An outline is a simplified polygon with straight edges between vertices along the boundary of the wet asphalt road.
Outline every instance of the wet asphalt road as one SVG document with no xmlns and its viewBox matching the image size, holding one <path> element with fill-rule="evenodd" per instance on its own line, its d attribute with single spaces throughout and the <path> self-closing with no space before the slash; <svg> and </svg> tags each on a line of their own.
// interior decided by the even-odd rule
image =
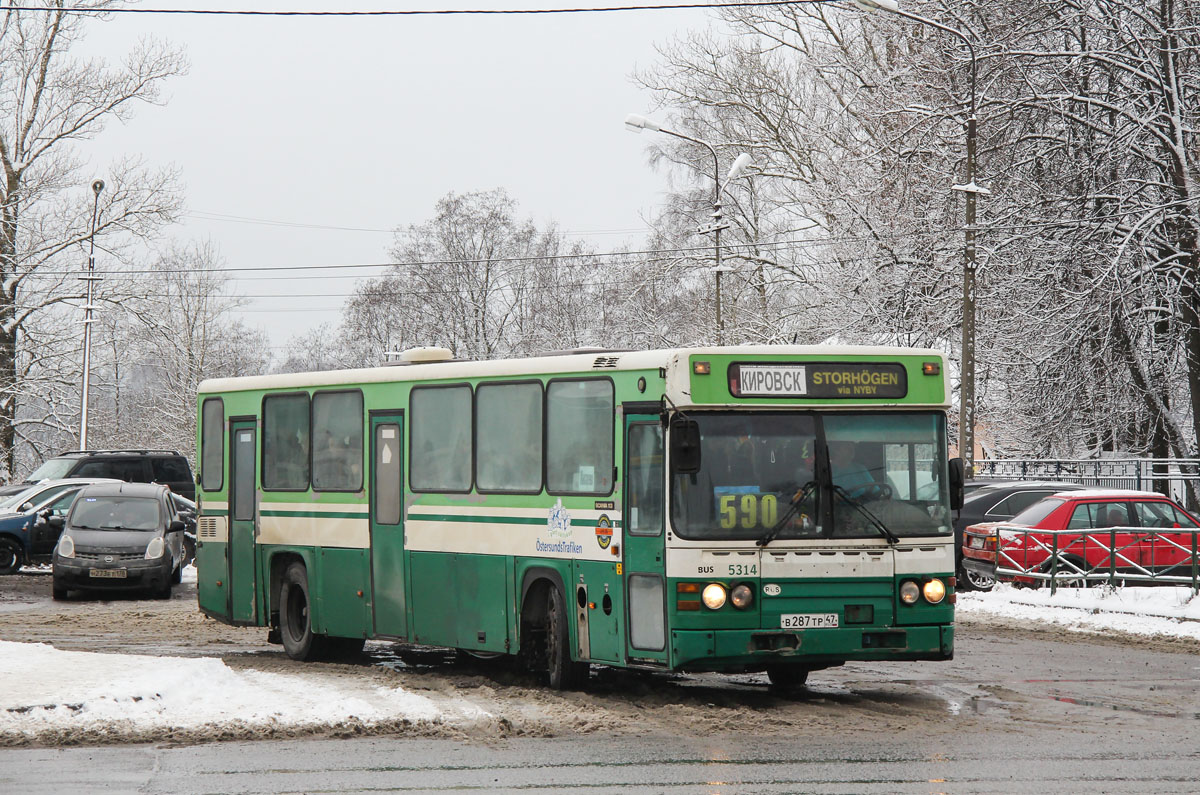
<svg viewBox="0 0 1200 795">
<path fill-rule="evenodd" d="M 622 672 L 596 672 L 588 693 L 554 694 L 510 676 L 438 656 L 396 672 L 398 685 L 430 689 L 487 688 L 501 706 L 524 710 L 532 699 L 548 722 L 521 735 L 322 737 L 181 745 L 158 744 L 0 749 L 0 792 L 414 792 L 535 791 L 738 793 L 759 792 L 910 793 L 1200 792 L 1200 644 L 1074 634 L 1055 629 L 960 622 L 955 660 L 947 663 L 859 663 L 812 674 L 808 691 L 786 698 L 770 692 L 761 676 L 642 677 Z M 142 631 L 171 620 L 175 632 L 157 634 L 158 654 L 221 654 L 231 665 L 293 671 L 298 666 L 261 642 L 261 631 L 228 629 L 193 621 L 194 595 L 186 587 L 169 602 L 112 601 L 68 604 L 76 621 L 59 622 L 58 607 L 37 601 L 35 579 L 29 595 L 0 581 L 0 639 L 48 641 L 59 647 L 150 650 Z M 396 660 L 391 647 L 372 645 L 360 668 L 341 666 L 346 676 L 373 675 Z M 128 634 L 112 632 L 114 620 L 128 627 Z"/>
</svg>

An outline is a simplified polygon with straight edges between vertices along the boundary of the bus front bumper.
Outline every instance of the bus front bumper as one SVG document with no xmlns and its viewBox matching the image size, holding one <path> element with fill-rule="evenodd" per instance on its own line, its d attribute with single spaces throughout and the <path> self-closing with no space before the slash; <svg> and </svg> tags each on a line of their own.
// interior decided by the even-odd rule
<svg viewBox="0 0 1200 795">
<path fill-rule="evenodd" d="M 785 665 L 810 666 L 815 669 L 854 660 L 948 660 L 953 658 L 954 625 L 909 625 L 901 627 L 786 630 L 681 630 L 671 632 L 671 666 L 678 670 L 701 671 L 742 671 L 761 670 L 767 666 Z"/>
</svg>

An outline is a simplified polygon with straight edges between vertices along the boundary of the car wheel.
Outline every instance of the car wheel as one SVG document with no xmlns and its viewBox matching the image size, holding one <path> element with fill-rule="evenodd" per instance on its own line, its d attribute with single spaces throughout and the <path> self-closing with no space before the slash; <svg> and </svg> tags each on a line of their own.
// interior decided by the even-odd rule
<svg viewBox="0 0 1200 795">
<path fill-rule="evenodd" d="M 52 599 L 55 601 L 65 601 L 68 597 L 68 589 L 59 585 L 55 582 L 52 587 Z"/>
<path fill-rule="evenodd" d="M 301 661 L 318 658 L 323 648 L 322 639 L 312 631 L 309 593 L 306 568 L 301 562 L 292 562 L 285 570 L 281 584 L 279 598 L 279 619 L 281 640 L 286 652 L 291 659 Z"/>
<path fill-rule="evenodd" d="M 789 691 L 798 690 L 805 687 L 809 673 L 807 669 L 795 666 L 769 666 L 767 670 L 767 676 L 773 688 L 783 691 Z"/>
<path fill-rule="evenodd" d="M 174 584 L 180 584 L 182 581 L 182 573 L 183 563 L 182 561 L 173 569 L 170 580 Z"/>
<path fill-rule="evenodd" d="M 154 598 L 162 600 L 170 600 L 172 593 L 172 580 L 169 579 L 166 584 L 153 591 Z"/>
<path fill-rule="evenodd" d="M 575 689 L 587 680 L 589 673 L 589 664 L 571 661 L 571 654 L 568 622 L 570 613 L 563 596 L 557 587 L 551 587 L 548 595 L 547 614 L 546 656 L 550 687 L 556 690 Z"/>
<path fill-rule="evenodd" d="M 7 575 L 16 574 L 19 570 L 23 562 L 23 554 L 21 548 L 15 540 L 8 538 L 2 538 L 0 541 L 0 575 Z"/>
<path fill-rule="evenodd" d="M 958 580 L 962 591 L 991 591 L 994 587 L 996 582 L 993 577 L 977 572 L 971 569 L 965 568 L 961 570 Z"/>
</svg>

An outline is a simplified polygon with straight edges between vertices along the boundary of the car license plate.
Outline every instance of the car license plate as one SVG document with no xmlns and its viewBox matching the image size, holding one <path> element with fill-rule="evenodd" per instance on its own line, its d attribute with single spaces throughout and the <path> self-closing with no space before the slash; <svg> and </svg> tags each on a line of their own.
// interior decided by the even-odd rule
<svg viewBox="0 0 1200 795">
<path fill-rule="evenodd" d="M 984 545 L 982 537 L 972 536 L 967 538 L 967 547 L 974 549 L 982 549 Z"/>
<path fill-rule="evenodd" d="M 93 578 L 127 578 L 127 569 L 90 569 L 89 576 Z"/>
<path fill-rule="evenodd" d="M 839 627 L 839 618 L 837 613 L 828 613 L 824 614 L 781 614 L 781 628 L 786 629 L 831 628 Z"/>
</svg>

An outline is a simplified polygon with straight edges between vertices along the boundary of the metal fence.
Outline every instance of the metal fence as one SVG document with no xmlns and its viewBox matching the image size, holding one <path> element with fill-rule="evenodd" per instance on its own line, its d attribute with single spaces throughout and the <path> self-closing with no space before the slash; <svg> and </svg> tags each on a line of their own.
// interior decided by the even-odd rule
<svg viewBox="0 0 1200 795">
<path fill-rule="evenodd" d="M 976 478 L 997 480 L 1035 480 L 1058 481 L 1113 488 L 1154 491 L 1171 497 L 1188 509 L 1194 511 L 1200 508 L 1200 459 L 1110 458 L 1094 459 L 986 459 L 976 461 Z"/>
<path fill-rule="evenodd" d="M 993 532 L 996 546 L 996 579 L 1015 579 L 1031 583 L 1048 582 L 1053 593 L 1060 587 L 1086 587 L 1090 585 L 1153 584 L 1189 585 L 1194 595 L 1200 592 L 1200 528 L 1174 528 L 1159 530 L 1127 527 L 1107 528 L 1100 530 L 1045 530 L 1001 525 Z"/>
</svg>

